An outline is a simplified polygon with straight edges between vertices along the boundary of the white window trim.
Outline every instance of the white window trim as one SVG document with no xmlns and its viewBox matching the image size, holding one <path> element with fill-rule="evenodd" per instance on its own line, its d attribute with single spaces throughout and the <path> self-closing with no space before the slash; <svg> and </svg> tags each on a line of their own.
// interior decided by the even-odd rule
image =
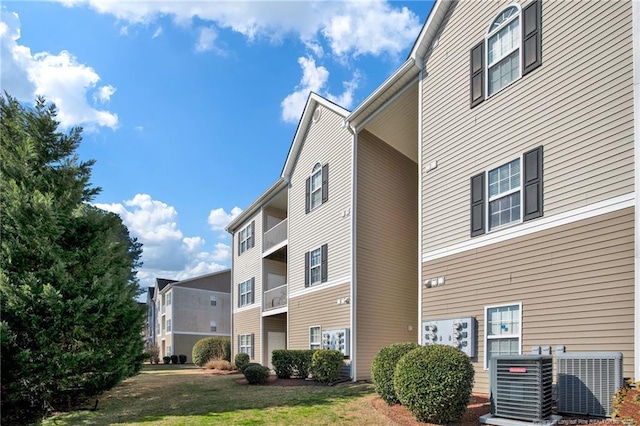
<svg viewBox="0 0 640 426">
<path fill-rule="evenodd" d="M 484 62 L 485 66 L 484 73 L 484 80 L 485 99 L 488 99 L 493 96 L 502 91 L 522 78 L 523 61 L 522 46 L 523 48 L 522 31 L 522 9 L 519 3 L 513 3 L 503 8 L 495 15 L 488 28 L 485 36 L 484 45 Z M 495 62 L 491 65 L 489 63 L 489 39 L 498 32 L 513 21 L 517 16 L 519 20 L 519 44 L 518 48 L 519 52 L 519 72 L 517 77 L 512 81 L 498 90 L 491 94 L 489 92 L 489 70 L 491 66 L 498 63 L 516 50 L 516 49 L 512 50 L 509 54 L 501 56 L 501 59 Z M 498 28 L 491 30 L 491 27 L 496 18 L 510 7 L 516 7 L 518 10 L 518 14 L 510 19 L 502 23 Z"/>
<path fill-rule="evenodd" d="M 217 332 L 217 326 L 216 321 L 210 321 L 210 331 L 213 332 Z M 212 329 L 216 328 L 215 329 L 215 330 Z"/>
<path fill-rule="evenodd" d="M 515 302 L 511 303 L 501 303 L 501 304 L 485 306 L 484 311 L 484 370 L 489 370 L 488 349 L 488 340 L 500 339 L 518 338 L 518 354 L 522 355 L 522 332 L 523 328 L 522 315 L 522 302 Z M 495 336 L 488 336 L 488 324 L 489 323 L 488 314 L 489 309 L 508 307 L 510 306 L 518 306 L 518 313 L 519 333 L 515 334 Z"/>
<path fill-rule="evenodd" d="M 513 158 L 502 162 L 489 168 L 484 171 L 485 179 L 485 183 L 484 194 L 486 202 L 485 203 L 485 228 L 487 233 L 496 232 L 523 223 L 524 207 L 523 191 L 524 169 L 524 156 L 522 152 L 517 158 Z M 489 172 L 500 167 L 510 163 L 519 158 L 520 166 L 520 185 L 518 189 L 514 189 L 500 194 L 500 196 L 489 197 Z M 506 224 L 491 228 L 490 223 L 490 206 L 491 202 L 515 193 L 516 192 L 520 192 L 520 216 L 518 221 L 514 221 Z"/>
<path fill-rule="evenodd" d="M 317 349 L 322 349 L 322 329 L 320 325 L 309 326 L 309 348 L 310 350 Z M 319 340 L 316 344 L 311 341 L 311 330 L 317 328 L 319 331 Z M 311 347 L 314 345 L 318 346 L 315 348 Z"/>
<path fill-rule="evenodd" d="M 170 306 L 172 302 L 172 297 L 171 292 L 167 292 L 167 306 Z"/>
<path fill-rule="evenodd" d="M 316 163 L 313 168 L 310 177 L 309 200 L 309 211 L 311 211 L 322 205 L 322 187 L 323 189 L 322 172 L 323 167 L 320 163 Z M 319 174 L 320 178 L 320 184 L 314 191 L 313 187 L 314 181 L 314 176 Z M 315 192 L 320 194 L 320 202 L 316 205 L 313 204 L 314 196 Z"/>
<path fill-rule="evenodd" d="M 322 283 L 322 246 L 316 248 L 309 251 L 309 268 L 308 272 L 309 276 L 309 287 Z M 317 266 L 312 266 L 313 252 L 318 251 L 320 252 L 320 261 Z M 312 278 L 314 274 L 311 272 L 315 269 L 319 269 L 320 273 L 319 274 L 319 280 L 314 282 Z"/>
<path fill-rule="evenodd" d="M 238 295 L 239 301 L 239 307 L 249 306 L 253 303 L 249 302 L 251 298 L 249 296 L 253 293 L 254 289 L 252 285 L 250 285 L 252 279 L 249 279 L 239 284 L 240 290 Z M 245 296 L 245 303 L 242 302 L 242 297 Z M 246 291 L 242 291 L 244 285 Z M 246 290 L 246 288 L 248 288 L 251 290 Z"/>
<path fill-rule="evenodd" d="M 249 243 L 253 237 L 253 235 L 251 231 L 251 223 L 249 223 L 249 224 L 240 230 L 239 234 L 240 254 L 241 254 L 249 250 Z"/>
<path fill-rule="evenodd" d="M 245 353 L 250 356 L 251 356 L 252 349 L 251 340 L 251 333 L 247 333 L 249 334 L 240 334 L 239 337 L 240 343 L 238 349 L 238 353 Z M 243 337 L 245 340 L 245 345 L 242 344 Z M 247 341 L 248 339 L 248 343 L 247 345 Z"/>
</svg>

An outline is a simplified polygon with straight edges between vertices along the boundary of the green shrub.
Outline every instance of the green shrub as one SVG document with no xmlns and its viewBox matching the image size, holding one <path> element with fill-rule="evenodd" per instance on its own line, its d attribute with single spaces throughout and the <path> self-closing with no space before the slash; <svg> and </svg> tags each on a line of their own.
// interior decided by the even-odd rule
<svg viewBox="0 0 640 426">
<path fill-rule="evenodd" d="M 234 359 L 235 365 L 237 370 L 242 370 L 243 365 L 244 366 L 250 362 L 250 358 L 248 354 L 244 353 L 240 353 L 236 354 Z"/>
<path fill-rule="evenodd" d="M 301 378 L 305 378 L 309 376 L 311 370 L 312 356 L 315 350 L 274 350 L 272 353 L 272 363 L 277 376 L 280 378 L 287 379 L 292 376 L 296 376 Z"/>
<path fill-rule="evenodd" d="M 244 367 L 243 373 L 246 379 L 249 384 L 262 384 L 266 383 L 269 377 L 270 373 L 269 368 L 258 364 L 251 363 Z"/>
<path fill-rule="evenodd" d="M 371 372 L 371 378 L 375 386 L 375 390 L 388 405 L 393 405 L 399 403 L 394 387 L 394 375 L 396 366 L 401 357 L 410 351 L 420 346 L 416 343 L 396 343 L 385 347 L 373 358 Z"/>
<path fill-rule="evenodd" d="M 181 354 L 177 357 L 179 358 L 179 363 L 181 364 L 185 364 L 187 360 L 187 356 L 183 354 Z"/>
<path fill-rule="evenodd" d="M 340 376 L 340 370 L 343 364 L 343 359 L 344 357 L 342 352 L 337 350 L 318 350 L 313 352 L 312 359 L 311 369 L 314 379 L 323 383 L 329 383 L 338 380 Z"/>
<path fill-rule="evenodd" d="M 461 351 L 450 346 L 442 345 L 431 345 L 414 349 L 403 356 L 398 362 L 395 370 L 394 385 L 395 391 L 399 401 L 404 406 L 415 416 L 418 421 L 425 422 L 441 423 L 458 422 L 464 414 L 469 401 L 474 380 L 474 369 L 468 357 Z"/>
<path fill-rule="evenodd" d="M 192 359 L 194 364 L 201 367 L 208 361 L 212 359 L 222 359 L 230 361 L 230 338 L 226 337 L 219 337 L 208 337 L 200 340 L 194 345 L 192 353 Z"/>
<path fill-rule="evenodd" d="M 171 364 L 178 364 L 178 356 L 176 355 L 171 355 Z"/>
<path fill-rule="evenodd" d="M 163 364 L 170 364 L 171 361 L 171 357 L 169 356 L 163 356 Z"/>
<path fill-rule="evenodd" d="M 272 353 L 272 364 L 277 377 L 284 379 L 288 379 L 292 376 L 293 372 L 292 354 L 290 350 L 273 350 Z"/>
<path fill-rule="evenodd" d="M 247 363 L 241 368 L 240 372 L 244 374 L 245 369 L 249 367 L 261 366 L 261 364 L 257 363 Z"/>
</svg>

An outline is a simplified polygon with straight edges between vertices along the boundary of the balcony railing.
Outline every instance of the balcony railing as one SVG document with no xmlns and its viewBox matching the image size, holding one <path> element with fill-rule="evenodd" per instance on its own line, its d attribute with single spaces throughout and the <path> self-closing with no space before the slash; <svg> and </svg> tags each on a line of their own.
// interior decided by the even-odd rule
<svg viewBox="0 0 640 426">
<path fill-rule="evenodd" d="M 265 291 L 263 299 L 264 307 L 264 311 L 279 308 L 287 305 L 287 284 Z"/>
<path fill-rule="evenodd" d="M 282 220 L 282 221 L 265 232 L 263 238 L 263 252 L 265 252 L 286 240 L 287 240 L 287 219 Z"/>
</svg>

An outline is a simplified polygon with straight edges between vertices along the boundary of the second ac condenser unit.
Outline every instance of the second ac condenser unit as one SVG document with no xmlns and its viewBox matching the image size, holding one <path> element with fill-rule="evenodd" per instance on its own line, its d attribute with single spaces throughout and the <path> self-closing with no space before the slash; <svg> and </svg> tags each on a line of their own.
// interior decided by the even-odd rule
<svg viewBox="0 0 640 426">
<path fill-rule="evenodd" d="M 539 422 L 551 417 L 553 401 L 552 395 L 553 365 L 552 356 L 528 355 L 510 355 L 508 356 L 496 356 L 491 359 L 490 368 L 490 385 L 492 414 L 497 417 L 520 420 L 531 422 Z"/>
<path fill-rule="evenodd" d="M 603 416 L 612 416 L 612 398 L 614 394 L 623 384 L 623 363 L 622 354 L 618 352 L 569 352 L 557 354 L 557 385 L 558 413 Z"/>
</svg>

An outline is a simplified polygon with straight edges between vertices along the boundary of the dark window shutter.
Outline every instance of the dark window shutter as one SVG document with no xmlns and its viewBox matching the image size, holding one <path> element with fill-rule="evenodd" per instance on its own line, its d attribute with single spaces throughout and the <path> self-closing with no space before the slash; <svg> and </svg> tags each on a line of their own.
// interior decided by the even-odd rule
<svg viewBox="0 0 640 426">
<path fill-rule="evenodd" d="M 255 337 L 254 333 L 251 333 L 250 341 L 251 343 L 251 353 L 250 355 L 251 359 L 255 359 Z"/>
<path fill-rule="evenodd" d="M 326 282 L 328 277 L 327 261 L 328 261 L 327 257 L 328 253 L 328 246 L 329 245 L 325 244 L 321 247 L 321 282 Z"/>
<path fill-rule="evenodd" d="M 309 271 L 310 265 L 310 252 L 306 252 L 305 255 L 305 287 L 309 287 L 310 281 L 310 275 Z"/>
<path fill-rule="evenodd" d="M 236 352 L 239 353 L 240 353 L 241 347 L 241 335 L 238 335 L 237 341 L 237 345 Z"/>
<path fill-rule="evenodd" d="M 250 225 L 251 235 L 251 246 L 246 248 L 251 248 L 255 246 L 255 221 L 252 221 Z"/>
<path fill-rule="evenodd" d="M 251 278 L 250 283 L 251 292 L 250 295 L 250 302 L 251 304 L 255 303 L 255 278 Z"/>
<path fill-rule="evenodd" d="M 328 164 L 325 164 L 322 168 L 322 203 L 324 203 L 328 201 Z"/>
<path fill-rule="evenodd" d="M 310 211 L 310 194 L 311 178 L 307 178 L 306 181 L 306 186 L 305 205 L 305 209 L 306 213 L 309 213 Z"/>
<path fill-rule="evenodd" d="M 543 216 L 543 147 L 541 146 L 525 153 L 523 157 L 524 163 L 524 179 L 523 183 L 524 215 L 523 220 L 526 221 Z"/>
<path fill-rule="evenodd" d="M 484 172 L 471 177 L 471 237 L 484 234 L 485 232 L 485 204 L 484 200 L 485 188 L 485 174 Z"/>
<path fill-rule="evenodd" d="M 237 295 L 237 299 L 238 307 L 241 307 L 241 284 L 238 284 L 237 289 L 238 287 Z"/>
<path fill-rule="evenodd" d="M 484 61 L 484 49 L 485 43 L 484 40 L 471 49 L 470 56 L 470 70 L 471 106 L 472 108 L 484 101 L 484 95 L 485 91 L 484 86 L 484 74 L 485 70 Z"/>
<path fill-rule="evenodd" d="M 542 56 L 541 52 L 542 46 L 542 24 L 541 20 L 542 4 L 541 0 L 536 0 L 523 8 L 522 29 L 523 51 L 523 66 L 522 75 L 524 76 L 541 65 L 542 61 Z"/>
</svg>

